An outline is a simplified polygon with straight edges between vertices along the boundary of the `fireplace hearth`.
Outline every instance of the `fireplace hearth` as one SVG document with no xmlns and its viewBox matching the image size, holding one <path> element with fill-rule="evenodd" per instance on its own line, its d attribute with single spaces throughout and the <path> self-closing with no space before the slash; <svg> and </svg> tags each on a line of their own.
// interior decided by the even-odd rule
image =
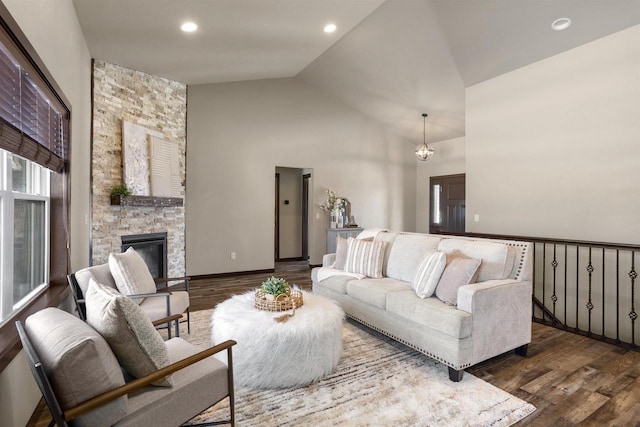
<svg viewBox="0 0 640 427">
<path fill-rule="evenodd" d="M 167 232 L 160 233 L 151 233 L 132 235 L 121 236 L 121 240 L 122 244 L 121 249 L 122 252 L 126 251 L 129 247 L 133 247 L 141 256 L 147 265 L 151 274 L 155 278 L 162 278 L 167 277 Z"/>
</svg>

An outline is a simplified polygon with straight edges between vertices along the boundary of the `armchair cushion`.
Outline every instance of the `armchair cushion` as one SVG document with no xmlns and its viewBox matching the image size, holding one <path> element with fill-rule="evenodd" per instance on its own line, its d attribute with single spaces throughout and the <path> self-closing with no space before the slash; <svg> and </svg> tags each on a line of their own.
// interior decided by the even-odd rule
<svg viewBox="0 0 640 427">
<path fill-rule="evenodd" d="M 192 414 L 201 412 L 211 405 L 212 401 L 220 400 L 229 393 L 226 364 L 214 357 L 210 357 L 176 372 L 173 376 L 173 388 L 147 387 L 130 395 L 129 400 L 129 414 L 122 422 L 127 425 L 144 426 L 151 426 L 180 425 L 188 420 Z M 176 362 L 197 353 L 200 349 L 180 338 L 174 338 L 165 342 L 171 362 Z M 171 411 L 159 411 L 156 404 L 160 398 L 165 408 L 176 408 Z"/>
<path fill-rule="evenodd" d="M 79 318 L 56 308 L 47 308 L 32 315 L 26 320 L 25 328 L 43 365 L 62 408 L 69 408 L 102 393 L 125 384 L 124 378 L 117 360 L 104 338 Z M 83 426 L 112 425 L 127 414 L 127 397 L 123 396 L 104 406 L 75 420 L 75 425 Z"/>
<path fill-rule="evenodd" d="M 113 253 L 109 254 L 109 267 L 118 290 L 124 295 L 147 294 L 156 292 L 156 287 L 155 282 L 146 264 L 141 256 L 131 247 L 123 253 Z M 143 299 L 137 299 L 139 304 Z"/>
<path fill-rule="evenodd" d="M 145 298 L 140 307 L 152 322 L 167 317 L 167 309 L 166 298 L 158 296 L 159 297 L 151 297 Z M 184 313 L 189 306 L 189 294 L 185 291 L 172 291 L 169 302 L 171 314 L 179 314 Z M 161 295 L 162 293 L 157 294 Z"/>
<path fill-rule="evenodd" d="M 100 284 L 91 279 L 86 297 L 87 323 L 102 335 L 109 344 L 124 369 L 135 377 L 141 377 L 170 364 L 170 360 L 163 340 L 143 310 L 129 298 L 120 294 L 116 290 Z M 172 386 L 171 375 L 158 381 L 153 385 L 164 386 Z"/>
<path fill-rule="evenodd" d="M 89 283 L 89 279 L 93 278 L 97 282 L 110 287 L 117 289 L 116 285 L 108 264 L 103 264 L 95 266 L 87 267 L 77 271 L 75 275 L 76 280 L 82 292 L 82 296 L 86 295 Z"/>
</svg>

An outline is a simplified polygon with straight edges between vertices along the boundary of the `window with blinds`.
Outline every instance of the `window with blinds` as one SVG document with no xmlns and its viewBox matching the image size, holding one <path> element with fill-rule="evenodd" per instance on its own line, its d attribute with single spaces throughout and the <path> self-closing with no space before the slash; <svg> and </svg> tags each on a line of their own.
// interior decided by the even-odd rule
<svg viewBox="0 0 640 427">
<path fill-rule="evenodd" d="M 0 35 L 0 147 L 56 172 L 62 172 L 67 159 L 69 128 L 69 113 L 65 106 L 58 100 L 56 95 L 14 41 L 4 28 Z"/>
</svg>

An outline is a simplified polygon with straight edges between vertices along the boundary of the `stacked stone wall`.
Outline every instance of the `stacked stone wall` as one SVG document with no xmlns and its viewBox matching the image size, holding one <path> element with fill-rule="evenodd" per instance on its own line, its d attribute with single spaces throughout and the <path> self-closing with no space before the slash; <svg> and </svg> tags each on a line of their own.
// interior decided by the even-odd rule
<svg viewBox="0 0 640 427">
<path fill-rule="evenodd" d="M 185 165 L 187 96 L 185 84 L 96 60 L 93 67 L 93 128 L 91 164 L 92 182 L 92 213 L 91 232 L 93 265 L 107 262 L 109 253 L 120 252 L 121 244 L 120 236 L 125 235 L 167 232 L 168 276 L 173 277 L 185 276 L 185 207 L 149 207 L 111 206 L 109 193 L 113 187 L 123 183 L 122 144 L 122 125 L 125 120 L 161 133 L 166 140 L 177 142 L 180 154 L 181 195 L 184 199 L 186 175 Z"/>
</svg>

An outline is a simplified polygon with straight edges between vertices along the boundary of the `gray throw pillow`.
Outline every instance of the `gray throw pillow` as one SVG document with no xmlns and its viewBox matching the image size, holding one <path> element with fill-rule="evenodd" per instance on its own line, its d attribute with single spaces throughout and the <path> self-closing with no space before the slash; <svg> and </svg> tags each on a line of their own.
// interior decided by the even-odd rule
<svg viewBox="0 0 640 427">
<path fill-rule="evenodd" d="M 333 268 L 341 270 L 344 270 L 348 251 L 348 243 L 347 239 L 346 239 L 341 236 L 336 236 L 336 256 L 335 261 L 333 265 Z"/>
<path fill-rule="evenodd" d="M 115 290 L 90 279 L 86 300 L 87 322 L 91 326 L 103 336 L 115 354 L 120 364 L 128 373 L 137 378 L 144 376 L 170 364 L 168 353 L 164 342 L 150 320 L 138 305 L 129 298 L 120 294 Z M 172 385 L 171 375 L 152 384 L 167 387 Z"/>
<path fill-rule="evenodd" d="M 457 298 L 458 288 L 474 282 L 481 260 L 466 257 L 461 253 L 456 250 L 451 253 L 446 255 L 447 260 L 445 269 L 440 278 L 435 293 L 438 298 L 449 305 L 457 305 Z"/>
</svg>

